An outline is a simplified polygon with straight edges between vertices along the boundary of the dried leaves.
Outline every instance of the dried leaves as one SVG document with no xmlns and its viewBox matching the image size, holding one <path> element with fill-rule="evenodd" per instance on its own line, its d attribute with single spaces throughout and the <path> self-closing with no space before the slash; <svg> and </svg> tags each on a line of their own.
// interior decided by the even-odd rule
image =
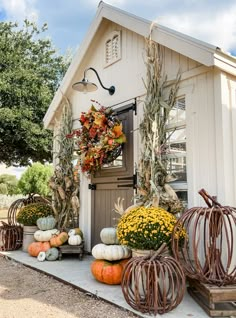
<svg viewBox="0 0 236 318">
<path fill-rule="evenodd" d="M 146 46 L 146 52 L 147 56 L 146 63 L 147 77 L 146 84 L 147 94 L 145 99 L 143 119 L 139 128 L 142 142 L 144 146 L 138 168 L 139 176 L 138 193 L 137 197 L 138 201 L 147 206 L 155 204 L 156 206 L 159 205 L 172 213 L 177 213 L 181 211 L 183 207 L 181 203 L 178 199 L 173 189 L 166 183 L 172 178 L 168 173 L 168 145 L 167 124 L 171 109 L 174 107 L 179 86 L 180 79 L 180 75 L 178 74 L 175 81 L 167 83 L 167 77 L 162 72 L 162 54 L 161 47 L 150 39 L 147 39 Z"/>
</svg>

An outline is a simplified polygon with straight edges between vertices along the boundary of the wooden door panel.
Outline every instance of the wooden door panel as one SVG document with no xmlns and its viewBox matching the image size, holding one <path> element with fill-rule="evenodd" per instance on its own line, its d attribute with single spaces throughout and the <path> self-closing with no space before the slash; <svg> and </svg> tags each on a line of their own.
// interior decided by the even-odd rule
<svg viewBox="0 0 236 318">
<path fill-rule="evenodd" d="M 133 203 L 131 202 L 134 192 L 133 188 L 125 187 L 121 189 L 117 188 L 117 185 L 111 184 L 104 185 L 104 183 L 101 187 L 97 184 L 97 189 L 93 192 L 94 212 L 92 226 L 92 247 L 96 244 L 101 242 L 100 238 L 100 234 L 101 230 L 105 227 L 112 227 L 116 225 L 120 215 L 114 212 L 114 205 L 117 201 L 118 197 L 124 198 L 124 208 L 129 206 Z"/>
<path fill-rule="evenodd" d="M 114 212 L 114 203 L 117 202 L 118 197 L 124 198 L 124 208 L 130 206 L 132 204 L 132 199 L 134 194 L 133 183 L 133 175 L 134 171 L 133 164 L 133 111 L 131 105 L 127 105 L 115 111 L 119 114 L 120 113 L 119 118 L 122 122 L 124 132 L 126 136 L 127 140 L 122 149 L 122 154 L 117 161 L 117 165 L 113 165 L 104 167 L 92 177 L 91 181 L 93 185 L 92 196 L 92 207 L 91 234 L 92 247 L 96 244 L 101 242 L 100 239 L 100 232 L 102 228 L 114 226 L 116 221 L 113 219 L 120 216 Z"/>
</svg>

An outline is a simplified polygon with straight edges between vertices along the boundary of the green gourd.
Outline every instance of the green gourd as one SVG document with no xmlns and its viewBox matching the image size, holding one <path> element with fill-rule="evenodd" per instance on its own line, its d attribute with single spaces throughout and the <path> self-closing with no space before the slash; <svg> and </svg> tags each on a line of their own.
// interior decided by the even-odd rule
<svg viewBox="0 0 236 318">
<path fill-rule="evenodd" d="M 46 217 L 42 217 L 37 220 L 37 225 L 40 230 L 50 230 L 54 228 L 56 224 L 56 219 L 52 216 L 48 216 Z"/>
<path fill-rule="evenodd" d="M 58 259 L 59 255 L 59 252 L 57 248 L 53 247 L 49 249 L 46 252 L 46 260 L 50 261 L 54 261 Z"/>
</svg>

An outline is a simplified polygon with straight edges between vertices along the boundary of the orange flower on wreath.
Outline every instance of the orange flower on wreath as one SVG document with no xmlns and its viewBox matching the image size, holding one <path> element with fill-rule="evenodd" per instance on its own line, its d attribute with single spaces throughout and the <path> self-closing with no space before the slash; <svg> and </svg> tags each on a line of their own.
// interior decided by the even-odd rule
<svg viewBox="0 0 236 318">
<path fill-rule="evenodd" d="M 82 172 L 85 172 L 90 175 L 101 169 L 102 165 L 111 162 L 117 158 L 121 152 L 122 146 L 126 141 L 126 137 L 122 129 L 123 129 L 122 124 L 111 108 L 101 107 L 97 110 L 93 104 L 87 113 L 86 112 L 82 112 L 79 120 L 81 124 L 81 128 L 72 132 L 72 133 L 67 136 L 69 138 L 74 137 L 78 148 L 77 152 L 79 156 L 79 163 Z"/>
</svg>

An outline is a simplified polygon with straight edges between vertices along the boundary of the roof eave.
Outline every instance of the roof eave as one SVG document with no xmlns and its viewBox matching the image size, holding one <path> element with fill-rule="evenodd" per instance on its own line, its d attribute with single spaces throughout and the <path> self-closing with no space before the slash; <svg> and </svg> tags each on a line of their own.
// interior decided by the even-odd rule
<svg viewBox="0 0 236 318">
<path fill-rule="evenodd" d="M 86 53 L 97 30 L 103 19 L 107 19 L 128 29 L 144 37 L 148 37 L 150 33 L 150 29 L 152 26 L 152 39 L 162 45 L 202 64 L 209 67 L 216 66 L 222 69 L 229 63 L 229 55 L 221 51 L 216 47 L 209 44 L 168 28 L 139 17 L 100 1 L 96 15 L 90 26 L 90 27 L 73 60 L 65 75 L 61 84 L 54 97 L 44 118 L 44 124 L 46 128 L 50 128 L 55 112 L 63 97 L 67 92 L 83 58 Z M 232 63 L 226 68 L 229 69 L 231 74 L 235 74 L 235 68 Z"/>
</svg>

